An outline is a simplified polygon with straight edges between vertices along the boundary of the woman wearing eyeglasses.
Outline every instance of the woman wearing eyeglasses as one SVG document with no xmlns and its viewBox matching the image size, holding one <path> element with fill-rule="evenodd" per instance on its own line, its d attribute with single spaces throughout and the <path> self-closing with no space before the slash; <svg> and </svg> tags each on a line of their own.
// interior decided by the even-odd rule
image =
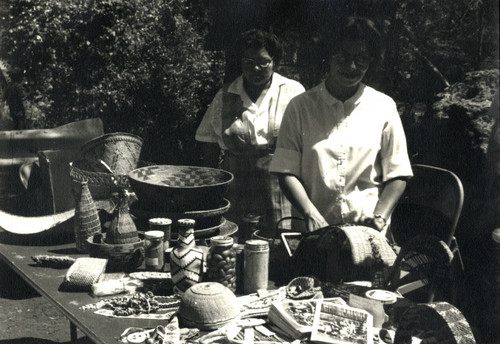
<svg viewBox="0 0 500 344">
<path fill-rule="evenodd" d="M 392 212 L 406 185 L 406 180 L 413 175 L 407 151 L 406 140 L 401 121 L 394 101 L 388 96 L 364 84 L 363 80 L 368 71 L 380 61 L 383 52 L 381 37 L 373 22 L 365 18 L 351 17 L 345 23 L 332 30 L 326 38 L 326 61 L 329 66 L 328 76 L 322 83 L 293 99 L 286 110 L 281 127 L 274 156 L 270 166 L 270 171 L 277 174 L 283 191 L 302 217 L 306 219 L 306 230 L 311 231 L 328 225 L 363 224 L 385 232 Z"/>
<path fill-rule="evenodd" d="M 242 34 L 236 43 L 236 50 L 241 66 L 242 74 L 232 82 L 223 86 L 210 105 L 197 130 L 195 138 L 200 142 L 205 166 L 222 168 L 233 173 L 235 177 L 227 194 L 231 207 L 230 212 L 224 216 L 238 223 L 247 214 L 263 216 L 266 229 L 272 230 L 279 219 L 291 214 L 291 205 L 281 192 L 276 176 L 269 174 L 268 169 L 270 157 L 274 151 L 276 139 L 285 109 L 291 99 L 304 91 L 304 87 L 298 82 L 287 78 L 274 71 L 282 55 L 281 46 L 274 35 L 258 30 L 250 30 Z"/>
</svg>

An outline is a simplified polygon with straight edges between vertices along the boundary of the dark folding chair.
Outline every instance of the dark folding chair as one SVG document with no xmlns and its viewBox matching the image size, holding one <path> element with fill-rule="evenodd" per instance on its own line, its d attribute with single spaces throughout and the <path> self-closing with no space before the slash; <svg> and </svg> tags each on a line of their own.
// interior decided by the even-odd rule
<svg viewBox="0 0 500 344">
<path fill-rule="evenodd" d="M 391 231 L 395 242 L 401 249 L 391 274 L 386 280 L 386 285 L 400 287 L 401 281 L 397 282 L 398 273 L 402 268 L 411 274 L 423 285 L 427 285 L 428 302 L 433 301 L 437 286 L 436 280 L 441 280 L 443 276 L 438 273 L 444 269 L 448 271 L 452 259 L 456 258 L 462 270 L 464 269 L 463 263 L 455 235 L 457 225 L 462 209 L 464 198 L 463 186 L 459 178 L 452 172 L 448 170 L 431 166 L 417 164 L 412 166 L 414 176 L 408 183 L 405 192 L 398 203 L 392 216 Z M 450 254 L 450 261 L 446 262 L 448 250 Z"/>
</svg>

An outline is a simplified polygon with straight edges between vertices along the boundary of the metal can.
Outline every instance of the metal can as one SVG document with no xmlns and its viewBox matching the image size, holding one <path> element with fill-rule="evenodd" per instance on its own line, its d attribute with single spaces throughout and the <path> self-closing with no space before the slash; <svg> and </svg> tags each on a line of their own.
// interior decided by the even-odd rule
<svg viewBox="0 0 500 344">
<path fill-rule="evenodd" d="M 145 237 L 145 243 L 146 247 L 145 254 L 145 260 L 146 270 L 151 271 L 162 271 L 164 264 L 164 231 L 148 231 L 144 233 Z"/>
<path fill-rule="evenodd" d="M 262 240 L 256 240 L 252 239 L 246 241 L 244 251 L 244 293 L 247 294 L 255 293 L 260 289 L 267 289 L 268 285 L 269 257 L 269 242 Z"/>
</svg>

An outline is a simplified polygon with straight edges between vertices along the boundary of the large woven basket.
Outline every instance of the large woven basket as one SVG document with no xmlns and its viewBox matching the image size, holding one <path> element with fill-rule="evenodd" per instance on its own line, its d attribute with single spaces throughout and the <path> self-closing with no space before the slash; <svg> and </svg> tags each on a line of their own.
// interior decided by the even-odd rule
<svg viewBox="0 0 500 344">
<path fill-rule="evenodd" d="M 211 209 L 221 204 L 225 191 L 234 178 L 233 174 L 224 170 L 212 168 L 193 166 L 154 165 L 135 169 L 129 173 L 130 182 L 133 190 L 137 195 L 141 204 L 152 209 L 174 212 L 205 209 Z M 159 204 L 163 205 L 165 209 L 158 209 Z"/>
<path fill-rule="evenodd" d="M 120 132 L 116 132 L 114 133 L 106 134 L 93 139 L 85 143 L 81 148 L 81 152 L 84 159 L 90 162 L 95 162 L 101 160 L 107 164 L 116 175 L 124 175 L 137 167 L 143 143 L 143 139 L 138 136 L 132 134 Z"/>
</svg>

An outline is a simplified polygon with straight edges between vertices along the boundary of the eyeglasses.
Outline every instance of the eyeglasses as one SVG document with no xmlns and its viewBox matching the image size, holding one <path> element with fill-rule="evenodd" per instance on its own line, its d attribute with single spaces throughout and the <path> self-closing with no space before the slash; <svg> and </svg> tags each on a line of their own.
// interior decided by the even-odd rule
<svg viewBox="0 0 500 344">
<path fill-rule="evenodd" d="M 333 55 L 332 57 L 338 62 L 342 64 L 346 64 L 351 62 L 355 62 L 356 66 L 360 67 L 361 68 L 367 68 L 373 60 L 373 58 L 369 56 L 365 55 L 352 55 L 344 51 L 341 52 Z"/>
<path fill-rule="evenodd" d="M 250 68 L 259 67 L 260 69 L 264 69 L 268 68 L 273 61 L 274 60 L 263 60 L 257 61 L 250 58 L 242 58 L 241 60 L 243 67 Z"/>
</svg>

